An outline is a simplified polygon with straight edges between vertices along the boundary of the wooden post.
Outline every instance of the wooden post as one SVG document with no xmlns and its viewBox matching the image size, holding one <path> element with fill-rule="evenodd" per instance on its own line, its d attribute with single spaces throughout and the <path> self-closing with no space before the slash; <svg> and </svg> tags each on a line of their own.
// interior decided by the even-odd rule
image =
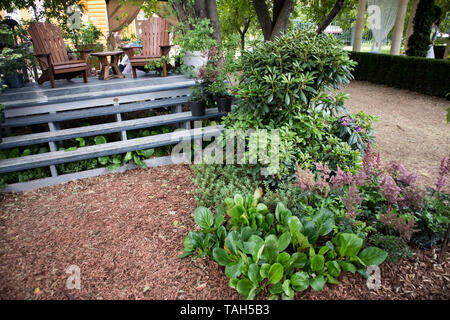
<svg viewBox="0 0 450 320">
<path fill-rule="evenodd" d="M 400 51 L 403 34 L 405 20 L 408 3 L 409 0 L 398 0 L 398 6 L 396 18 L 394 27 L 392 35 L 392 40 L 390 53 L 393 55 L 399 55 Z"/>
<path fill-rule="evenodd" d="M 364 28 L 365 16 L 366 4 L 366 0 L 359 0 L 358 3 L 358 9 L 356 19 L 356 23 L 354 31 L 353 44 L 353 49 L 351 50 L 358 52 L 361 50 L 362 38 Z"/>
</svg>

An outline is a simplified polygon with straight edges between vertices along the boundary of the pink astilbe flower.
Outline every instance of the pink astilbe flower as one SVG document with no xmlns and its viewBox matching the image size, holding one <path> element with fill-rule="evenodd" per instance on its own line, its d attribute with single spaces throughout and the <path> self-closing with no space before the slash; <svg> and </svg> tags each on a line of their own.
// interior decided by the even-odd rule
<svg viewBox="0 0 450 320">
<path fill-rule="evenodd" d="M 439 171 L 439 175 L 436 181 L 435 186 L 435 190 L 437 191 L 441 191 L 443 187 L 444 187 L 446 182 L 446 178 L 450 173 L 450 155 L 448 158 L 444 157 L 441 162 Z"/>
<path fill-rule="evenodd" d="M 375 169 L 379 170 L 381 165 L 381 161 L 380 154 L 375 154 L 372 150 L 371 144 L 369 140 L 367 143 L 365 152 L 362 163 L 363 169 L 362 169 L 366 176 L 366 177 L 370 177 L 375 174 Z"/>
<path fill-rule="evenodd" d="M 388 172 L 400 182 L 406 185 L 411 185 L 411 186 L 415 185 L 416 179 L 417 179 L 417 175 L 415 173 L 409 172 L 407 170 L 404 166 L 396 161 L 391 161 L 388 165 L 386 169 L 387 173 Z"/>
<path fill-rule="evenodd" d="M 325 162 L 325 164 L 319 163 L 314 163 L 315 166 L 317 171 L 319 171 L 321 174 L 323 179 L 328 180 L 330 177 L 331 170 Z"/>
<path fill-rule="evenodd" d="M 315 191 L 327 197 L 330 189 L 329 185 L 321 176 L 316 180 L 314 173 L 308 169 L 302 169 L 299 167 L 297 167 L 297 181 L 296 185 L 300 187 L 303 191 Z"/>
<path fill-rule="evenodd" d="M 349 172 L 345 172 L 338 167 L 336 174 L 336 175 L 330 178 L 330 182 L 333 188 L 336 189 L 341 188 L 345 185 L 349 185 L 353 184 L 354 180 L 353 174 Z"/>
<path fill-rule="evenodd" d="M 380 182 L 380 187 L 388 203 L 394 204 L 398 202 L 401 189 L 398 187 L 394 180 L 390 175 L 386 174 L 381 177 Z"/>
<path fill-rule="evenodd" d="M 356 186 L 356 185 L 352 184 L 349 188 L 347 192 L 347 198 L 340 197 L 347 211 L 347 217 L 355 219 L 357 215 L 355 207 L 355 205 L 359 205 L 362 203 L 363 199 L 360 195 L 359 191 Z"/>
</svg>

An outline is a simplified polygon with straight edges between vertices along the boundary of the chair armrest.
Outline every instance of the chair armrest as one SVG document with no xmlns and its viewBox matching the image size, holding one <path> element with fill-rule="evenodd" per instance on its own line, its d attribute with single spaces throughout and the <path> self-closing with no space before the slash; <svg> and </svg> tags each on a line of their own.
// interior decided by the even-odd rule
<svg viewBox="0 0 450 320">
<path fill-rule="evenodd" d="M 143 46 L 131 45 L 132 46 L 128 46 L 118 47 L 123 50 L 138 48 L 143 48 Z"/>
<path fill-rule="evenodd" d="M 86 61 L 87 64 L 87 59 L 88 61 L 90 55 L 93 50 L 94 49 L 78 49 L 77 52 L 80 53 L 80 60 L 82 60 Z"/>
<path fill-rule="evenodd" d="M 78 49 L 77 50 L 76 52 L 85 53 L 89 53 L 93 51 L 93 49 L 80 49 L 82 50 Z"/>
</svg>

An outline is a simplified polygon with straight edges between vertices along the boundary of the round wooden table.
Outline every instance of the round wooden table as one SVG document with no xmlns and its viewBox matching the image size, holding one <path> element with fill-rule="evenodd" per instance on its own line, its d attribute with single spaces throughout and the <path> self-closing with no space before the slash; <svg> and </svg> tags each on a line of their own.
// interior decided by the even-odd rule
<svg viewBox="0 0 450 320">
<path fill-rule="evenodd" d="M 119 59 L 123 52 L 121 51 L 112 51 L 108 52 L 95 52 L 90 55 L 98 57 L 101 65 L 101 70 L 99 76 L 99 80 L 108 80 L 112 77 L 119 78 L 125 78 L 125 77 L 120 70 L 118 66 Z M 113 71 L 112 75 L 108 74 L 111 67 Z M 108 57 L 110 57 L 110 61 L 108 61 Z"/>
</svg>

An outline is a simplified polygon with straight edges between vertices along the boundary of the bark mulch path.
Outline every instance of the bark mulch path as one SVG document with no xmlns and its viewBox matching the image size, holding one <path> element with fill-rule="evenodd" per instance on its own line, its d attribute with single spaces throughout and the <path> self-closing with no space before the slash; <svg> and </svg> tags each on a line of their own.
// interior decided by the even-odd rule
<svg viewBox="0 0 450 320">
<path fill-rule="evenodd" d="M 190 192 L 193 188 L 190 178 L 191 172 L 189 167 L 180 165 L 136 170 L 76 181 L 23 193 L 7 194 L 0 204 L 0 299 L 213 299 L 217 298 L 226 299 L 239 298 L 228 285 L 228 281 L 216 263 L 204 260 L 178 259 L 184 236 L 194 228 L 193 214 L 195 203 Z M 66 281 L 70 274 L 66 274 L 66 269 L 72 265 L 80 266 L 81 273 L 81 290 L 66 290 Z"/>
</svg>

